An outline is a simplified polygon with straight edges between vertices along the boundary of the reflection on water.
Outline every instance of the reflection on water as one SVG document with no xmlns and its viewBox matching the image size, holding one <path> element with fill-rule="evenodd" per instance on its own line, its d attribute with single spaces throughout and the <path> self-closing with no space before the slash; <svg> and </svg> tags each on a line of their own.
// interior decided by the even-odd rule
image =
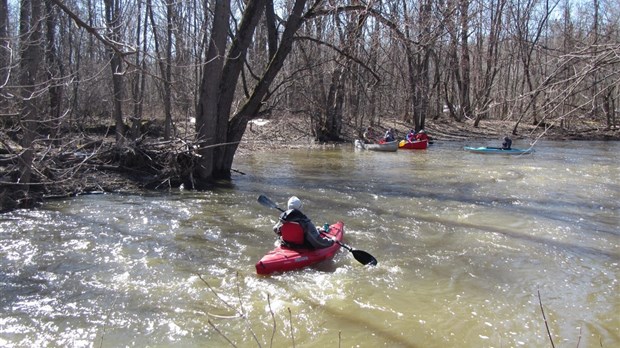
<svg viewBox="0 0 620 348">
<path fill-rule="evenodd" d="M 236 176 L 233 187 L 209 192 L 173 192 L 164 194 L 86 196 L 50 203 L 36 211 L 18 211 L 0 216 L 0 306 L 0 346 L 101 347 L 134 346 L 228 346 L 227 339 L 240 347 L 269 346 L 295 346 L 424 347 L 550 347 L 538 299 L 539 292 L 556 346 L 620 346 L 619 291 L 620 223 L 620 147 L 617 143 L 545 142 L 537 144 L 536 154 L 521 157 L 481 155 L 463 152 L 461 143 L 436 144 L 425 151 L 400 151 L 396 153 L 357 152 L 350 146 L 316 150 L 289 150 L 237 158 L 234 168 L 246 174 Z M 303 199 L 305 210 L 317 225 L 338 220 L 345 221 L 345 242 L 378 258 L 378 267 L 362 267 L 347 251 L 341 251 L 334 260 L 302 271 L 264 277 L 255 275 L 254 264 L 274 244 L 271 228 L 279 213 L 257 204 L 258 194 L 266 194 L 282 206 L 293 193 Z"/>
</svg>

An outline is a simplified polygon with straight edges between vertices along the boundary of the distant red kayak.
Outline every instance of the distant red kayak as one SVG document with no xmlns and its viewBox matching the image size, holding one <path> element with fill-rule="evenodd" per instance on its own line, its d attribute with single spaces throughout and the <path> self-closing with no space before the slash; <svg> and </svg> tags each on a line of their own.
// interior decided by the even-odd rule
<svg viewBox="0 0 620 348">
<path fill-rule="evenodd" d="M 428 146 L 428 140 L 416 140 L 412 142 L 408 142 L 404 140 L 402 140 L 399 144 L 399 148 L 404 149 L 426 149 Z"/>
<path fill-rule="evenodd" d="M 335 243 L 328 248 L 318 249 L 293 249 L 286 247 L 280 246 L 269 252 L 256 263 L 256 268 L 257 274 L 261 274 L 265 275 L 275 272 L 283 272 L 298 269 L 326 260 L 333 258 L 340 248 L 339 244 Z M 339 241 L 342 241 L 344 233 L 344 223 L 339 221 L 330 226 L 329 232 L 327 234 L 335 238 Z"/>
</svg>

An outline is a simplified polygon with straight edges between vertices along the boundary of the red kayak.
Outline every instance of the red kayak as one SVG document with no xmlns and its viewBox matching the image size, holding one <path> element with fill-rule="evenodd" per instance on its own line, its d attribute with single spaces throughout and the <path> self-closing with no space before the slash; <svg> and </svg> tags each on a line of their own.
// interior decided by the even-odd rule
<svg viewBox="0 0 620 348">
<path fill-rule="evenodd" d="M 318 249 L 294 249 L 283 246 L 279 246 L 262 257 L 256 264 L 256 268 L 257 274 L 261 274 L 265 275 L 275 272 L 283 272 L 298 269 L 326 260 L 333 258 L 340 248 L 339 244 L 335 243 L 328 248 Z M 339 221 L 329 227 L 328 235 L 335 237 L 338 241 L 342 241 L 344 233 L 344 223 Z"/>
<path fill-rule="evenodd" d="M 415 140 L 412 142 L 410 142 L 403 140 L 399 143 L 399 148 L 404 149 L 426 149 L 428 146 L 428 140 Z"/>
</svg>

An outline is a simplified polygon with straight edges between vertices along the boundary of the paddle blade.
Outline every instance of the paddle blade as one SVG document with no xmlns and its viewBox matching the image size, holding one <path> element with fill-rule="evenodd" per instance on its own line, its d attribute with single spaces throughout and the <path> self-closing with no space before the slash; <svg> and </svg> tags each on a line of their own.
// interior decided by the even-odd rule
<svg viewBox="0 0 620 348">
<path fill-rule="evenodd" d="M 372 255 L 364 251 L 360 250 L 351 250 L 351 252 L 356 260 L 364 265 L 367 265 L 376 266 L 378 262 Z"/>
<path fill-rule="evenodd" d="M 281 211 L 284 211 L 278 207 L 277 204 L 264 195 L 260 195 L 258 198 L 258 202 L 262 205 L 267 207 L 277 209 Z"/>
<path fill-rule="evenodd" d="M 370 265 L 374 266 L 377 265 L 378 261 L 370 254 L 364 251 L 360 250 L 356 250 L 351 247 L 348 245 L 339 241 L 336 241 L 339 245 L 347 250 L 352 253 L 355 259 L 359 262 L 365 265 Z"/>
</svg>

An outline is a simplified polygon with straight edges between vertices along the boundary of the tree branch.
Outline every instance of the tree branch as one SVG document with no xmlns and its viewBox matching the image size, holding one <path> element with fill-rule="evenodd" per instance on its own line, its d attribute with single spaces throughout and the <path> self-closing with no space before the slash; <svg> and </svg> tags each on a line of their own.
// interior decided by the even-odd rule
<svg viewBox="0 0 620 348">
<path fill-rule="evenodd" d="M 358 64 L 363 67 L 374 76 L 377 82 L 382 81 L 378 74 L 364 63 L 355 57 L 329 43 L 311 37 L 303 36 L 297 36 L 296 39 L 299 40 L 306 40 L 322 45 L 329 47 L 337 52 L 341 55 L 346 57 L 354 61 Z"/>
<path fill-rule="evenodd" d="M 118 55 L 123 56 L 134 54 L 137 52 L 135 48 L 129 45 L 114 41 L 105 36 L 101 35 L 98 30 L 92 27 L 83 21 L 70 9 L 59 0 L 50 0 L 60 8 L 64 12 L 80 27 L 81 27 L 94 36 L 105 45 L 109 47 L 117 53 Z M 123 52 L 118 46 L 128 48 L 131 50 L 128 52 Z"/>
</svg>

